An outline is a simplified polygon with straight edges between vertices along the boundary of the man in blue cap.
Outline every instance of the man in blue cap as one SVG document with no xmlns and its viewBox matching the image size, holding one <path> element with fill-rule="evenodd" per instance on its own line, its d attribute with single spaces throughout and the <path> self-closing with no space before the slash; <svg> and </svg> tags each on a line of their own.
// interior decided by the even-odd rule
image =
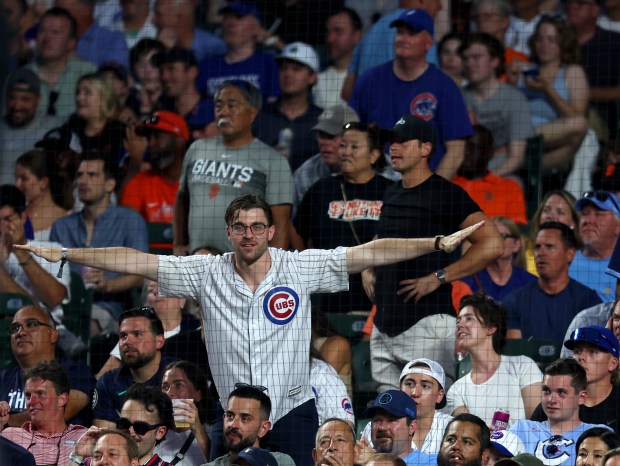
<svg viewBox="0 0 620 466">
<path fill-rule="evenodd" d="M 412 450 L 412 439 L 417 427 L 416 414 L 416 405 L 412 398 L 400 390 L 389 390 L 380 394 L 364 412 L 364 417 L 371 418 L 371 436 L 375 452 L 392 454 L 401 457 L 407 465 L 436 465 L 436 455 L 430 455 L 417 450 Z M 364 456 L 373 449 L 364 445 L 362 455 Z"/>
<path fill-rule="evenodd" d="M 605 273 L 620 233 L 620 199 L 613 193 L 605 191 L 591 191 L 585 193 L 575 204 L 575 209 L 581 213 L 579 225 L 579 231 L 583 244 L 582 249 L 578 251 L 571 265 L 569 272 L 570 277 L 597 291 L 603 302 L 614 301 L 616 282 L 615 278 Z"/>
<path fill-rule="evenodd" d="M 422 9 L 406 10 L 396 19 L 390 23 L 390 27 L 397 29 L 393 46 L 395 58 L 380 65 L 369 69 L 360 76 L 356 83 L 348 103 L 357 113 L 362 123 L 375 123 L 383 128 L 390 128 L 405 114 L 411 114 L 431 123 L 437 134 L 434 157 L 429 162 L 431 170 L 449 180 L 454 177 L 464 157 L 465 139 L 472 135 L 473 131 L 462 94 L 452 79 L 442 71 L 427 62 L 427 55 L 433 45 L 434 25 L 432 17 Z"/>
<path fill-rule="evenodd" d="M 241 466 L 278 466 L 278 463 L 273 455 L 268 451 L 264 449 L 256 447 L 247 447 L 239 452 L 236 456 L 231 457 L 231 460 L 229 464 L 237 464 Z"/>
<path fill-rule="evenodd" d="M 620 415 L 620 388 L 617 384 L 620 380 L 619 360 L 620 356 L 620 344 L 612 330 L 601 326 L 593 325 L 585 327 L 577 328 L 564 343 L 565 347 L 573 352 L 573 357 L 586 372 L 586 389 L 587 396 L 579 408 L 579 418 L 584 422 L 594 424 L 604 424 L 618 432 Z M 546 419 L 539 404 L 532 417 L 532 420 L 542 421 Z"/>
</svg>

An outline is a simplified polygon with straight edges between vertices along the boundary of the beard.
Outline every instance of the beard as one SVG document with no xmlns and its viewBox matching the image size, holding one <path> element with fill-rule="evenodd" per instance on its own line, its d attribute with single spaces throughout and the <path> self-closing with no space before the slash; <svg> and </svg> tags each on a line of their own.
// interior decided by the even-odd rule
<svg viewBox="0 0 620 466">
<path fill-rule="evenodd" d="M 224 445 L 226 450 L 234 453 L 238 453 L 244 449 L 253 446 L 257 436 L 243 437 L 241 433 L 238 429 L 232 427 L 227 429 L 224 433 Z M 239 441 L 235 443 L 231 442 L 228 438 L 229 433 L 234 433 L 239 439 Z"/>
<path fill-rule="evenodd" d="M 446 454 L 440 451 L 437 457 L 437 466 L 451 466 L 455 463 L 451 463 Z M 474 459 L 460 464 L 459 466 L 481 466 L 481 459 Z"/>
<path fill-rule="evenodd" d="M 154 360 L 155 354 L 151 355 L 137 354 L 137 356 L 131 356 L 128 360 L 123 354 L 121 358 L 123 363 L 123 364 L 129 368 L 134 369 L 139 369 L 146 366 Z"/>
<path fill-rule="evenodd" d="M 394 443 L 392 438 L 390 436 L 386 435 L 377 434 L 373 443 L 375 447 L 376 453 L 380 453 L 391 454 L 394 447 Z M 385 443 L 379 441 L 382 439 L 387 439 L 392 441 Z"/>
</svg>

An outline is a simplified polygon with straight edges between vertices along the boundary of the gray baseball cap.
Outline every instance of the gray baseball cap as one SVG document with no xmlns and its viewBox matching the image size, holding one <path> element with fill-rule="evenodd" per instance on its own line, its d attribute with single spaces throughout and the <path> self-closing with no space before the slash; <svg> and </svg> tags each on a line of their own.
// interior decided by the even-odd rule
<svg viewBox="0 0 620 466">
<path fill-rule="evenodd" d="M 319 115 L 317 124 L 311 130 L 321 131 L 334 136 L 339 135 L 342 131 L 345 124 L 349 122 L 359 122 L 359 119 L 355 111 L 347 105 L 343 104 L 339 104 L 327 108 Z"/>
</svg>

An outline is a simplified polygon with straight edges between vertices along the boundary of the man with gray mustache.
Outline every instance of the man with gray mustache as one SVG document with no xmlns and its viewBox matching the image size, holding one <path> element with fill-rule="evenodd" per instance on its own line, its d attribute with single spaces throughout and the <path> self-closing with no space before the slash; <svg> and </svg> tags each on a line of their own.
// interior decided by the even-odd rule
<svg viewBox="0 0 620 466">
<path fill-rule="evenodd" d="M 293 195 L 292 174 L 287 160 L 271 148 L 254 137 L 252 133 L 252 124 L 260 109 L 262 98 L 259 90 L 250 83 L 240 80 L 232 80 L 221 83 L 214 96 L 215 110 L 215 122 L 219 133 L 217 137 L 198 140 L 191 145 L 185 155 L 180 184 L 174 208 L 174 255 L 187 255 L 190 250 L 208 244 L 226 252 L 232 249 L 225 233 L 224 213 L 231 201 L 244 194 L 257 194 L 271 205 L 276 233 L 269 246 L 287 249 L 289 244 L 289 221 Z"/>
</svg>

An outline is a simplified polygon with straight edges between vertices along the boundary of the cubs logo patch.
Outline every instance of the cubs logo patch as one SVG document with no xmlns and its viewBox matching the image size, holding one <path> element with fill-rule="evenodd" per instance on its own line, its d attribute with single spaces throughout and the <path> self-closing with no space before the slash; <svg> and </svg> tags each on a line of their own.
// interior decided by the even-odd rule
<svg viewBox="0 0 620 466">
<path fill-rule="evenodd" d="M 427 121 L 431 120 L 434 116 L 437 108 L 437 98 L 431 93 L 426 92 L 416 95 L 411 102 L 410 107 L 410 113 L 415 116 Z"/>
<path fill-rule="evenodd" d="M 570 456 L 567 451 L 574 442 L 573 440 L 565 438 L 561 435 L 554 435 L 543 442 L 539 440 L 534 454 L 546 464 L 544 465 L 554 466 L 558 466 L 568 459 Z"/>
<path fill-rule="evenodd" d="M 296 315 L 299 305 L 300 299 L 296 292 L 291 288 L 282 286 L 283 287 L 277 287 L 269 291 L 266 295 L 263 302 L 263 310 L 266 317 L 273 323 L 277 325 L 284 325 L 290 322 Z"/>
<path fill-rule="evenodd" d="M 341 404 L 342 407 L 345 412 L 351 415 L 353 415 L 353 411 L 352 404 L 348 397 L 346 397 L 342 399 Z"/>
</svg>

